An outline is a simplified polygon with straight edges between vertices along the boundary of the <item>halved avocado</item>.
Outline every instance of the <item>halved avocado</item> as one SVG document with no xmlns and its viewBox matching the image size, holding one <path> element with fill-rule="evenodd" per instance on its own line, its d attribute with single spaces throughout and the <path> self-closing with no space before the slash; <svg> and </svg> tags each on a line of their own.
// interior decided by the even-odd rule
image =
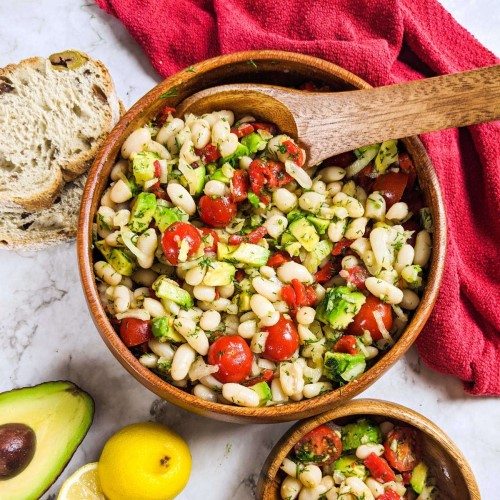
<svg viewBox="0 0 500 500">
<path fill-rule="evenodd" d="M 36 500 L 47 490 L 62 472 L 86 434 L 92 422 L 94 413 L 94 402 L 91 396 L 69 381 L 57 381 L 0 393 L 0 424 L 23 424 L 32 429 L 36 437 L 34 456 L 24 469 L 14 476 L 0 481 L 1 500 Z"/>
</svg>

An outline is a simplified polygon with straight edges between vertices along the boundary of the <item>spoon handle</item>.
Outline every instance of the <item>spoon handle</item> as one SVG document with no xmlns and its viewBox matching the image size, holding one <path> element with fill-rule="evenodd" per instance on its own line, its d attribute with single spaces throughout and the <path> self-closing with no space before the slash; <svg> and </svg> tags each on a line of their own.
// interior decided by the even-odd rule
<svg viewBox="0 0 500 500">
<path fill-rule="evenodd" d="M 315 144 L 313 163 L 332 155 L 332 146 L 338 153 L 369 144 L 455 127 L 460 127 L 500 119 L 500 64 L 466 72 L 436 77 L 372 89 L 320 94 L 292 93 L 279 97 L 295 116 L 298 129 L 298 135 L 304 143 Z M 331 141 L 334 134 L 335 142 Z"/>
</svg>

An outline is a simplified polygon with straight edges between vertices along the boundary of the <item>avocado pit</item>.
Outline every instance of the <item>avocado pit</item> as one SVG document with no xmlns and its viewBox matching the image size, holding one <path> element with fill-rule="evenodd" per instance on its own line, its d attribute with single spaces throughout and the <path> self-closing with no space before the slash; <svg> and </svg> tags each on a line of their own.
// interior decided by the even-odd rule
<svg viewBox="0 0 500 500">
<path fill-rule="evenodd" d="M 33 458 L 36 448 L 36 435 L 32 428 L 22 423 L 7 423 L 0 426 L 0 480 L 7 480 L 20 474 L 29 464 Z"/>
</svg>

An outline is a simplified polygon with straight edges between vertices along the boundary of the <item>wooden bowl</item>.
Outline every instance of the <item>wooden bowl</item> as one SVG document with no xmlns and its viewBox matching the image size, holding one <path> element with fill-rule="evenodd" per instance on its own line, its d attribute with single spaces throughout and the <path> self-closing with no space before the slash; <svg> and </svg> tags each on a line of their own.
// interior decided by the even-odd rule
<svg viewBox="0 0 500 500">
<path fill-rule="evenodd" d="M 422 329 L 436 300 L 444 266 L 446 235 L 444 208 L 437 178 L 426 151 L 418 138 L 414 137 L 404 140 L 408 150 L 414 159 L 427 204 L 431 208 L 435 229 L 433 236 L 433 253 L 427 285 L 419 307 L 405 332 L 392 348 L 372 367 L 356 381 L 342 388 L 312 399 L 274 407 L 249 408 L 206 402 L 162 380 L 147 368 L 143 367 L 123 343 L 113 328 L 100 301 L 93 272 L 91 240 L 92 223 L 111 170 L 124 140 L 133 130 L 144 125 L 165 106 L 174 106 L 188 96 L 207 87 L 236 82 L 263 82 L 286 86 L 295 85 L 308 81 L 328 84 L 335 91 L 370 87 L 363 80 L 342 68 L 323 60 L 300 54 L 277 51 L 249 51 L 222 56 L 202 62 L 172 76 L 155 87 L 128 111 L 110 134 L 100 150 L 90 171 L 82 201 L 77 240 L 79 268 L 86 299 L 93 319 L 104 341 L 113 354 L 132 376 L 157 395 L 183 408 L 203 415 L 230 422 L 249 423 L 264 423 L 296 420 L 321 413 L 350 399 L 368 387 L 405 353 Z"/>
<path fill-rule="evenodd" d="M 344 425 L 366 415 L 378 423 L 388 420 L 396 424 L 410 426 L 420 430 L 423 440 L 423 458 L 430 468 L 430 475 L 436 479 L 436 484 L 445 498 L 456 500 L 479 500 L 480 496 L 478 486 L 472 471 L 465 458 L 457 447 L 444 432 L 424 416 L 408 408 L 391 402 L 367 399 L 357 399 L 317 416 L 298 422 L 287 431 L 271 451 L 262 468 L 257 487 L 257 499 L 262 500 L 281 500 L 280 491 L 281 482 L 287 475 L 279 468 L 283 461 L 295 444 L 308 432 L 320 425 L 332 421 L 339 425 Z"/>
</svg>

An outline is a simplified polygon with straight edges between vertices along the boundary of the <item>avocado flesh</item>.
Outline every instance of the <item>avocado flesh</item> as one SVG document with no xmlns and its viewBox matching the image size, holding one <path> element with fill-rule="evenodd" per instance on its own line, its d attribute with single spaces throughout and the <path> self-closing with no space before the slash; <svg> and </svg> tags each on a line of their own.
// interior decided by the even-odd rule
<svg viewBox="0 0 500 500">
<path fill-rule="evenodd" d="M 20 474 L 0 483 L 1 500 L 36 500 L 50 487 L 64 469 L 86 434 L 92 422 L 94 413 L 94 403 L 91 397 L 71 382 L 59 381 L 46 383 L 33 387 L 23 388 L 6 392 L 0 394 L 0 425 L 14 422 L 28 425 L 36 434 L 36 446 L 35 453 L 30 463 Z"/>
</svg>

